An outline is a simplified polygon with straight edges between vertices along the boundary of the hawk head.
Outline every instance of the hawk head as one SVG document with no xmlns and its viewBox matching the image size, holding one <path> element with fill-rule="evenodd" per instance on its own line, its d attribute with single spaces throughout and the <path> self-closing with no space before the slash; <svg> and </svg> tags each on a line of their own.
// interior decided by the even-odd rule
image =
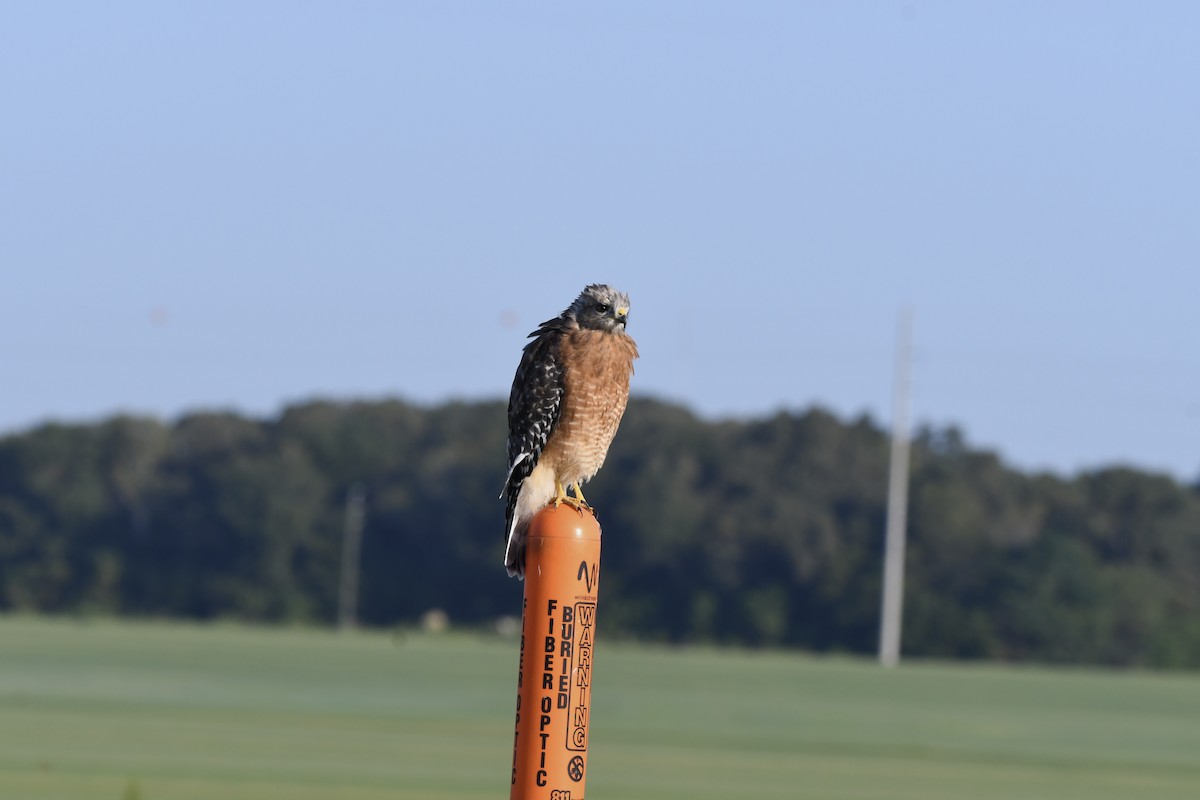
<svg viewBox="0 0 1200 800">
<path fill-rule="evenodd" d="M 574 318 L 582 328 L 600 330 L 608 332 L 624 332 L 630 305 L 628 296 L 607 285 L 593 284 L 587 286 L 567 310 L 566 315 Z"/>
</svg>

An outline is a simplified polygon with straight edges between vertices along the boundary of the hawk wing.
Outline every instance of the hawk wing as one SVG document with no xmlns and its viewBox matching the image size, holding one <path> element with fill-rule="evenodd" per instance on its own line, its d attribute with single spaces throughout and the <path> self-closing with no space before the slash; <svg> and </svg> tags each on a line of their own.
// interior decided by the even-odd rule
<svg viewBox="0 0 1200 800">
<path fill-rule="evenodd" d="M 514 513 L 522 483 L 533 470 L 559 418 L 564 391 L 564 368 L 558 353 L 559 342 L 569 323 L 561 317 L 543 323 L 531 334 L 532 340 L 526 345 L 512 385 L 508 408 L 509 435 L 507 444 L 508 472 L 505 485 L 506 505 L 506 557 L 511 547 L 514 530 Z"/>
</svg>

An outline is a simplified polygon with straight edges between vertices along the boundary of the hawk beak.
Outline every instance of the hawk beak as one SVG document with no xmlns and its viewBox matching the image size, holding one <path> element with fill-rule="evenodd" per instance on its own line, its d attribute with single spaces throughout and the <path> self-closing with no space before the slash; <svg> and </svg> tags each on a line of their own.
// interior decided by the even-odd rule
<svg viewBox="0 0 1200 800">
<path fill-rule="evenodd" d="M 627 320 L 628 311 L 628 307 L 620 307 L 615 310 L 616 316 L 616 320 L 621 323 L 625 324 Z"/>
</svg>

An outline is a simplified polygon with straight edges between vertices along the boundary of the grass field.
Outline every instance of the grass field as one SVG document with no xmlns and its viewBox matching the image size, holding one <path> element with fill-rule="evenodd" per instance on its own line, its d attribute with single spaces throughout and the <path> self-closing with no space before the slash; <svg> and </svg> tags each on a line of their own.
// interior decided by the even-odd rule
<svg viewBox="0 0 1200 800">
<path fill-rule="evenodd" d="M 467 799 L 507 797 L 517 657 L 516 641 L 461 635 L 392 635 L 235 627 L 0 618 L 0 800 L 375 800 L 403 798 Z M 779 798 L 1088 798 L 1200 798 L 1200 676 L 919 664 L 886 673 L 869 662 L 778 654 L 646 648 L 601 641 L 597 649 L 587 790 L 591 800 Z"/>
</svg>

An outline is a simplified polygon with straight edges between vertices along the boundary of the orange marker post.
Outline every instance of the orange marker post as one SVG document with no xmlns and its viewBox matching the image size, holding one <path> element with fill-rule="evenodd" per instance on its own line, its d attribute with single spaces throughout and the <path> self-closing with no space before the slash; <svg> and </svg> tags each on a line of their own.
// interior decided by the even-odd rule
<svg viewBox="0 0 1200 800">
<path fill-rule="evenodd" d="M 530 523 L 527 541 L 520 664 L 510 800 L 583 800 L 587 769 L 588 732 L 591 706 L 592 667 L 601 542 L 601 529 L 593 514 L 563 505 L 544 509 Z"/>
</svg>

